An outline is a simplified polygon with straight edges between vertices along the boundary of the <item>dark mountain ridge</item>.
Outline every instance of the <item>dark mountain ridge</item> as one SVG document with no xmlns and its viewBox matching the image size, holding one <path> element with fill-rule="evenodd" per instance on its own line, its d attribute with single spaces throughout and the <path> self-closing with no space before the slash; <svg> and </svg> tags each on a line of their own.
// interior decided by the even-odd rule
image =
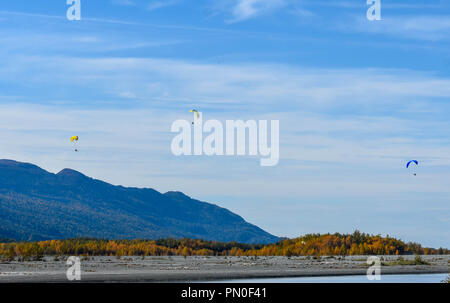
<svg viewBox="0 0 450 303">
<path fill-rule="evenodd" d="M 64 169 L 56 174 L 48 172 L 35 165 L 8 160 L 0 160 L 0 238 L 27 240 L 61 239 L 79 237 L 118 239 L 152 239 L 172 237 L 185 237 L 226 242 L 235 241 L 246 243 L 269 243 L 276 242 L 278 238 L 247 222 L 238 215 L 216 205 L 193 199 L 180 192 L 168 192 L 164 194 L 149 188 L 130 188 L 112 185 L 86 176 L 74 170 Z"/>
</svg>

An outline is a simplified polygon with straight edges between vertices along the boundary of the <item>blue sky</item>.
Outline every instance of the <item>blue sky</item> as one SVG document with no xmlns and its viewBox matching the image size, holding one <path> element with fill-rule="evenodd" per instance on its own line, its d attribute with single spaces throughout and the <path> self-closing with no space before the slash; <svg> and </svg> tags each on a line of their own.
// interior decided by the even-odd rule
<svg viewBox="0 0 450 303">
<path fill-rule="evenodd" d="M 0 1 L 0 157 L 35 163 L 53 172 L 69 167 L 114 184 L 154 188 L 160 191 L 180 190 L 194 197 L 226 207 L 273 234 L 292 237 L 311 232 L 352 232 L 355 228 L 365 232 L 387 234 L 431 246 L 450 246 L 450 121 L 450 3 L 446 1 L 381 0 L 383 20 L 370 22 L 366 18 L 365 0 L 308 1 L 296 0 L 169 0 L 165 1 L 121 0 L 82 0 L 82 21 L 66 20 L 67 5 L 64 0 L 32 1 Z M 174 157 L 170 151 L 170 126 L 175 119 L 190 119 L 190 108 L 200 108 L 206 119 L 280 119 L 280 163 L 274 167 L 260 167 L 256 157 Z M 418 159 L 421 164 L 416 178 L 404 168 L 408 159 Z M 76 134 L 80 136 L 79 153 L 74 153 L 67 139 Z"/>
</svg>

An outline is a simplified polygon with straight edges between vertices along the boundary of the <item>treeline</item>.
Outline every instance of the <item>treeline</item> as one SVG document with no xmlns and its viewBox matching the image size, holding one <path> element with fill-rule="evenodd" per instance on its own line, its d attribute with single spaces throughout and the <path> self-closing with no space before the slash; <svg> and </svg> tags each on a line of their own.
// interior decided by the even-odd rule
<svg viewBox="0 0 450 303">
<path fill-rule="evenodd" d="M 9 259 L 17 257 L 25 259 L 41 259 L 44 255 L 51 256 L 133 256 L 188 256 L 192 255 L 201 256 L 332 256 L 359 255 L 389 255 L 422 254 L 429 255 L 450 254 L 448 249 L 423 248 L 419 243 L 406 243 L 402 241 L 388 236 L 370 235 L 356 231 L 352 234 L 309 234 L 299 238 L 282 240 L 276 244 L 262 245 L 252 245 L 233 242 L 226 243 L 193 239 L 130 240 L 109 240 L 87 239 L 54 240 L 34 242 L 24 242 L 0 243 L 0 255 Z"/>
<path fill-rule="evenodd" d="M 288 256 L 335 256 L 358 255 L 406 255 L 410 254 L 427 255 L 441 255 L 450 253 L 448 249 L 441 248 L 437 249 L 431 248 L 425 248 L 417 243 L 406 243 L 402 241 L 388 236 L 384 237 L 380 235 L 371 235 L 359 232 L 357 229 L 353 234 L 309 234 L 299 238 L 283 240 L 276 244 L 267 245 L 260 249 L 255 250 L 253 249 L 243 252 L 244 255 L 250 255 L 263 256 L 267 255 Z"/>
</svg>

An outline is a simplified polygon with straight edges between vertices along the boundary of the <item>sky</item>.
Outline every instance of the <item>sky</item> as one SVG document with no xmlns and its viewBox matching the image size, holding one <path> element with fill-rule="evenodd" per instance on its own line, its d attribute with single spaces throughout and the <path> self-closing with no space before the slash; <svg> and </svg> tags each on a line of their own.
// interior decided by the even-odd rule
<svg viewBox="0 0 450 303">
<path fill-rule="evenodd" d="M 92 177 L 118 185 L 153 188 L 162 192 L 175 190 L 229 209 L 276 236 L 296 237 L 308 233 L 351 233 L 356 229 L 368 233 L 388 235 L 434 247 L 450 247 L 450 1 L 433 0 L 381 0 L 381 21 L 370 21 L 365 17 L 368 6 L 365 0 L 310 1 L 302 0 L 81 0 L 81 21 L 68 21 L 66 0 L 14 1 L 0 0 L 0 158 L 29 162 L 55 173 L 65 168 L 72 168 Z M 176 119 L 192 119 L 191 108 L 200 109 L 204 120 L 280 120 L 280 160 L 277 166 L 262 167 L 255 156 L 174 156 L 169 148 L 175 135 L 169 130 Z M 411 158 L 420 161 L 416 176 L 404 167 Z M 77 154 L 69 139 L 74 135 L 80 136 Z"/>
</svg>

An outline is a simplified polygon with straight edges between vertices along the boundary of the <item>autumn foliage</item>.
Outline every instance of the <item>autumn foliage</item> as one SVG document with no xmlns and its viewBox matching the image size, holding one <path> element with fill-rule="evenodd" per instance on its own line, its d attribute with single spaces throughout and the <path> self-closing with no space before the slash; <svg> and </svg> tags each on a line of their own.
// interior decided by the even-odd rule
<svg viewBox="0 0 450 303">
<path fill-rule="evenodd" d="M 82 256 L 163 256 L 169 255 L 186 256 L 194 255 L 199 256 L 312 256 L 379 255 L 430 254 L 450 254 L 448 249 L 423 248 L 419 243 L 406 243 L 402 241 L 388 236 L 370 235 L 356 231 L 352 234 L 309 234 L 299 238 L 282 240 L 276 244 L 262 245 L 252 245 L 233 242 L 226 243 L 193 239 L 130 240 L 109 240 L 87 239 L 54 240 L 35 242 L 24 242 L 0 243 L 0 255 L 11 259 L 17 257 L 28 259 L 39 259 L 43 256 L 77 255 Z"/>
</svg>

